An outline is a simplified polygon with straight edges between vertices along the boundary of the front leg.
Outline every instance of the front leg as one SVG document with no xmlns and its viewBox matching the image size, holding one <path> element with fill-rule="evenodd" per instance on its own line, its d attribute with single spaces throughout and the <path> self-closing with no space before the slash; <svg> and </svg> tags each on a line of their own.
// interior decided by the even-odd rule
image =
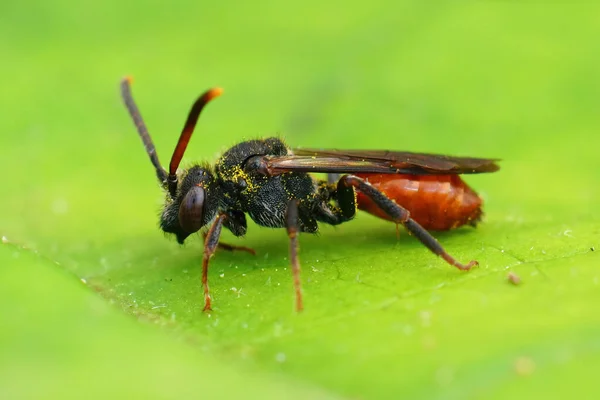
<svg viewBox="0 0 600 400">
<path fill-rule="evenodd" d="M 302 292 L 300 276 L 300 266 L 298 256 L 299 245 L 298 244 L 299 223 L 298 210 L 298 201 L 294 199 L 288 202 L 286 220 L 286 225 L 288 236 L 290 240 L 290 260 L 294 283 L 296 299 L 296 310 L 299 312 L 303 310 Z"/>
<path fill-rule="evenodd" d="M 211 311 L 211 298 L 209 293 L 208 278 L 208 267 L 209 261 L 218 245 L 224 219 L 226 218 L 226 214 L 219 214 L 210 228 L 206 236 L 204 244 L 202 271 L 202 281 L 205 305 L 204 306 L 203 311 Z"/>
<path fill-rule="evenodd" d="M 225 212 L 226 217 L 223 223 L 223 226 L 231 231 L 236 237 L 245 236 L 247 229 L 247 223 L 245 215 L 243 212 L 236 210 L 229 210 Z M 244 251 L 256 256 L 255 250 L 249 247 L 232 245 L 219 241 L 218 246 L 219 249 L 230 251 Z M 203 232 L 202 234 L 205 242 L 209 232 Z"/>
<path fill-rule="evenodd" d="M 400 223 L 413 235 L 431 251 L 435 254 L 442 257 L 448 263 L 462 270 L 468 270 L 472 267 L 478 265 L 478 261 L 472 261 L 465 265 L 457 261 L 447 253 L 435 238 L 426 230 L 414 220 L 410 216 L 410 212 L 390 199 L 384 194 L 362 179 L 353 175 L 345 175 L 340 179 L 340 183 L 347 187 L 353 187 L 372 199 L 378 207 L 389 215 L 395 223 Z"/>
</svg>

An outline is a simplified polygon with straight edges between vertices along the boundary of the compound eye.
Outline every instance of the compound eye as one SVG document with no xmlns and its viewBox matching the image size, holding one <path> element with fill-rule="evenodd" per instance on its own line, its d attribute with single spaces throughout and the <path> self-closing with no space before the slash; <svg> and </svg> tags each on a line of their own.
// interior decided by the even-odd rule
<svg viewBox="0 0 600 400">
<path fill-rule="evenodd" d="M 185 232 L 192 233 L 196 232 L 202 227 L 203 213 L 203 205 L 205 197 L 205 192 L 203 188 L 198 186 L 194 186 L 188 191 L 179 207 L 179 221 L 180 225 Z"/>
</svg>

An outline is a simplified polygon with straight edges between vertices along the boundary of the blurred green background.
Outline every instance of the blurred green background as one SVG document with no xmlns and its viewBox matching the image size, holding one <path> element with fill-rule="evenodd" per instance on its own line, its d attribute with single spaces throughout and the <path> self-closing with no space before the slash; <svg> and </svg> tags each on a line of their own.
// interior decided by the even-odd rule
<svg viewBox="0 0 600 400">
<path fill-rule="evenodd" d="M 0 331 L 0 398 L 134 397 L 177 398 L 201 397 L 292 398 L 533 398 L 596 397 L 595 373 L 600 367 L 599 282 L 600 220 L 594 208 L 599 202 L 600 6 L 486 1 L 425 3 L 420 1 L 309 2 L 99 1 L 4 2 L 0 5 L 1 163 L 3 178 L 0 200 L 0 291 L 2 327 Z M 295 314 L 285 232 L 250 226 L 246 240 L 224 235 L 224 240 L 256 248 L 258 255 L 219 253 L 212 260 L 210 278 L 216 310 L 203 315 L 200 282 L 201 238 L 193 237 L 182 247 L 163 237 L 156 225 L 162 197 L 153 170 L 118 95 L 118 82 L 125 74 L 135 77 L 133 91 L 163 163 L 167 163 L 192 100 L 204 89 L 220 85 L 226 92 L 205 110 L 184 161 L 214 160 L 222 150 L 244 139 L 280 134 L 291 146 L 392 149 L 502 158 L 500 173 L 466 178 L 485 199 L 486 220 L 480 227 L 435 235 L 458 260 L 479 259 L 480 267 L 466 274 L 448 267 L 406 234 L 397 241 L 394 225 L 362 214 L 352 223 L 335 228 L 323 227 L 320 236 L 300 237 L 306 312 Z M 509 270 L 522 277 L 519 287 L 506 283 Z"/>
</svg>

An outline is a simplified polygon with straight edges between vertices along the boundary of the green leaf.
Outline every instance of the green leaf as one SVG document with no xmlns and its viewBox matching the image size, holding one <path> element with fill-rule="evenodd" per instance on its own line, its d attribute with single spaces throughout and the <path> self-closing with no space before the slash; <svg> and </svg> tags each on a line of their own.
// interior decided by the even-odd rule
<svg viewBox="0 0 600 400">
<path fill-rule="evenodd" d="M 213 356 L 191 349 L 184 343 L 173 342 L 165 335 L 134 323 L 76 281 L 56 264 L 29 250 L 6 244 L 0 247 L 1 277 L 4 290 L 0 291 L 0 302 L 8 306 L 3 311 L 3 329 L 0 335 L 0 347 L 3 361 L 0 365 L 0 393 L 3 398 L 76 398 L 82 395 L 93 398 L 188 398 L 204 396 L 212 398 L 230 398 L 243 396 L 249 393 L 259 393 L 266 398 L 333 398 L 321 390 L 313 389 L 276 374 L 257 373 L 226 365 Z"/>
<path fill-rule="evenodd" d="M 599 268 L 600 220 L 595 210 L 600 201 L 597 104 L 600 93 L 599 5 L 472 3 L 373 2 L 359 7 L 346 2 L 176 3 L 108 2 L 89 4 L 59 1 L 1 7 L 2 58 L 1 137 L 3 182 L 0 204 L 0 298 L 4 304 L 0 342 L 0 397 L 76 397 L 88 392 L 100 397 L 186 398 L 190 397 L 313 398 L 481 398 L 593 396 L 600 359 Z M 133 90 L 163 163 L 167 163 L 191 102 L 207 87 L 222 86 L 226 93 L 205 109 L 183 163 L 201 160 L 212 162 L 222 150 L 245 139 L 281 134 L 292 147 L 380 148 L 502 158 L 500 172 L 465 178 L 485 198 L 485 220 L 479 227 L 434 234 L 449 252 L 462 262 L 478 259 L 480 267 L 465 273 L 448 266 L 405 233 L 397 239 L 394 225 L 364 214 L 338 228 L 323 226 L 319 236 L 300 235 L 305 312 L 295 314 L 286 233 L 250 225 L 245 240 L 224 233 L 223 241 L 255 248 L 257 255 L 220 252 L 211 260 L 210 281 L 215 311 L 205 314 L 200 284 L 201 238 L 192 236 L 184 247 L 164 238 L 156 226 L 162 197 L 147 156 L 119 98 L 117 81 L 126 74 L 135 76 Z M 518 286 L 508 282 L 509 272 L 521 277 Z"/>
</svg>

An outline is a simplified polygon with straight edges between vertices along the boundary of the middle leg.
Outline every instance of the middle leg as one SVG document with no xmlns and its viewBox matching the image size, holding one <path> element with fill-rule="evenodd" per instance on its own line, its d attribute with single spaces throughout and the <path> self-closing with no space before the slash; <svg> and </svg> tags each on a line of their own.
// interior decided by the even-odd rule
<svg viewBox="0 0 600 400">
<path fill-rule="evenodd" d="M 296 302 L 296 310 L 299 312 L 303 310 L 302 290 L 300 276 L 300 265 L 298 256 L 299 246 L 298 241 L 299 225 L 298 204 L 297 200 L 293 199 L 288 202 L 286 220 L 286 225 L 288 236 L 290 240 L 290 260 L 294 283 Z"/>
</svg>

